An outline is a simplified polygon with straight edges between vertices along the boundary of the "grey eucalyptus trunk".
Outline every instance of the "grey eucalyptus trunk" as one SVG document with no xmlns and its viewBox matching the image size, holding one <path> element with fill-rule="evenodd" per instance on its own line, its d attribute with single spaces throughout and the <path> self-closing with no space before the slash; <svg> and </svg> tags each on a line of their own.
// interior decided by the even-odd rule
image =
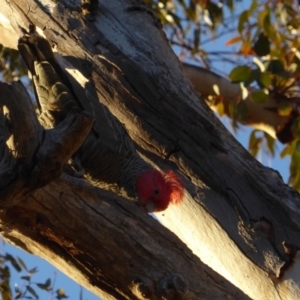
<svg viewBox="0 0 300 300">
<path fill-rule="evenodd" d="M 15 186 L 18 191 L 9 209 L 3 209 L 10 203 L 0 189 L 3 210 L 0 216 L 4 236 L 11 241 L 46 258 L 63 269 L 89 288 L 106 299 L 243 299 L 247 297 L 236 290 L 235 285 L 252 299 L 296 299 L 300 297 L 299 267 L 300 203 L 298 194 L 285 184 L 274 170 L 264 167 L 247 153 L 226 130 L 203 102 L 185 75 L 179 61 L 170 48 L 158 21 L 153 14 L 138 1 L 100 1 L 99 10 L 94 21 L 85 20 L 76 1 L 49 1 L 47 8 L 32 0 L 13 0 L 4 3 L 0 10 L 11 22 L 16 33 L 20 25 L 27 28 L 29 21 L 43 30 L 43 34 L 55 45 L 60 55 L 59 64 L 68 70 L 79 84 L 78 95 L 87 82 L 95 87 L 98 99 L 124 126 L 143 157 L 161 168 L 173 168 L 181 172 L 185 179 L 186 192 L 183 204 L 171 207 L 167 211 L 156 215 L 165 228 L 129 202 L 114 195 L 89 188 L 82 180 L 69 179 L 65 174 L 37 191 L 32 183 L 24 196 L 20 191 L 27 184 Z M 91 97 L 86 103 L 83 97 L 82 105 L 86 111 L 91 104 Z M 207 267 L 203 262 L 222 274 L 223 279 Z M 96 117 L 96 126 L 101 127 L 101 120 Z M 39 145 L 42 134 L 39 134 L 35 145 Z"/>
</svg>

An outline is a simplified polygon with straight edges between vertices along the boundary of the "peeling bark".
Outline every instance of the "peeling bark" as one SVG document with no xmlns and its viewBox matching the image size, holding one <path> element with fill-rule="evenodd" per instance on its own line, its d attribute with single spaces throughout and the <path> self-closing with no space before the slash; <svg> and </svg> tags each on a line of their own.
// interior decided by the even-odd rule
<svg viewBox="0 0 300 300">
<path fill-rule="evenodd" d="M 1 207 L 7 207 L 12 206 L 24 196 L 30 192 L 52 181 L 60 176 L 64 165 L 79 148 L 89 132 L 92 126 L 93 122 L 92 118 L 82 114 L 75 114 L 68 117 L 58 126 L 54 129 L 49 131 L 44 131 L 38 122 L 29 96 L 21 82 L 17 82 L 10 85 L 0 82 L 0 96 L 2 132 L 1 133 L 2 137 L 1 141 L 2 155 L 0 163 L 1 175 L 0 187 L 1 195 Z M 76 133 L 77 139 L 73 138 Z"/>
<path fill-rule="evenodd" d="M 131 202 L 122 199 L 110 193 L 94 189 L 78 180 L 63 176 L 45 187 L 37 190 L 21 200 L 19 204 L 1 212 L 1 227 L 3 236 L 11 242 L 29 251 L 46 259 L 69 276 L 96 294 L 104 299 L 161 299 L 161 294 L 166 293 L 166 299 L 211 299 L 224 299 L 225 294 L 231 299 L 248 299 L 207 267 L 173 234 L 162 226 L 155 220 L 149 217 Z M 169 280 L 171 284 L 165 287 L 165 282 Z M 176 298 L 171 296 L 173 292 L 177 292 Z"/>
<path fill-rule="evenodd" d="M 173 53 L 156 19 L 134 1 L 101 1 L 98 13 L 93 23 L 82 17 L 77 3 L 65 1 L 51 2 L 47 10 L 33 0 L 11 0 L 3 5 L 0 10 L 11 22 L 13 28 L 18 32 L 18 24 L 27 29 L 29 21 L 42 29 L 44 35 L 56 46 L 60 65 L 65 67 L 74 80 L 84 85 L 88 80 L 93 83 L 95 91 L 91 86 L 87 87 L 95 102 L 100 101 L 122 122 L 143 156 L 153 164 L 162 168 L 170 167 L 181 172 L 186 188 L 185 198 L 182 204 L 156 215 L 163 225 L 173 231 L 177 237 L 138 210 L 132 203 L 119 199 L 113 195 L 97 197 L 98 190 L 89 199 L 79 193 L 89 190 L 76 180 L 68 202 L 56 190 L 69 192 L 67 179 L 63 177 L 32 193 L 9 210 L 16 215 L 24 211 L 24 218 L 17 218 L 21 225 L 12 224 L 12 219 L 6 210 L 1 215 L 5 236 L 37 254 L 60 257 L 60 268 L 67 268 L 69 258 L 87 287 L 102 295 L 99 289 L 118 299 L 143 299 L 141 295 L 132 296 L 140 290 L 151 299 L 161 299 L 166 282 L 174 282 L 172 292 L 179 286 L 178 291 L 185 290 L 186 299 L 218 299 L 227 296 L 242 300 L 242 295 L 237 296 L 236 290 L 220 280 L 216 274 L 203 272 L 204 266 L 196 259 L 200 259 L 235 285 L 252 299 L 298 299 L 300 283 L 295 271 L 299 246 L 300 222 L 299 214 L 300 204 L 298 194 L 284 183 L 276 171 L 262 166 L 242 148 L 226 130 L 195 92 L 180 63 Z M 186 255 L 178 249 L 194 253 L 193 263 L 185 261 Z M 114 233 L 113 229 L 119 230 L 116 236 L 128 238 L 127 244 L 111 237 Z M 47 226 L 40 228 L 30 220 L 45 220 Z M 296 253 L 292 257 L 283 244 L 293 245 Z M 72 225 L 72 231 L 58 225 L 65 220 Z M 142 261 L 138 266 L 128 266 L 127 261 L 134 261 Z M 20 206 L 35 199 L 44 199 L 35 204 Z M 95 114 L 95 129 L 102 124 Z M 128 278 L 123 274 L 135 274 L 134 270 L 141 275 Z M 83 90 L 74 84 L 78 97 Z M 208 285 L 216 287 L 214 294 L 207 289 Z M 98 284 L 86 283 L 92 278 L 96 278 Z M 83 107 L 88 111 L 91 104 L 83 102 Z M 95 272 L 92 265 L 96 266 L 98 276 L 92 276 Z M 89 209 L 81 206 L 82 202 L 88 203 Z M 122 214 L 118 214 L 120 207 L 126 207 Z M 59 218 L 61 210 L 66 219 Z M 95 228 L 93 232 L 89 226 L 90 222 Z M 187 266 L 196 266 L 197 272 Z M 107 232 L 102 222 L 107 222 Z M 168 294 L 165 299 L 174 299 Z M 85 240 L 86 233 L 92 234 Z"/>
<path fill-rule="evenodd" d="M 109 192 L 97 189 L 82 180 L 64 174 L 58 179 L 62 171 L 62 167 L 83 142 L 93 123 L 92 119 L 71 110 L 64 120 L 51 130 L 44 131 L 38 122 L 28 95 L 21 83 L 8 84 L 0 83 L 0 103 L 3 108 L 1 116 L 1 133 L 5 134 L 1 140 L 1 148 L 5 149 L 2 159 L 4 171 L 1 175 L 0 197 L 1 201 L 0 228 L 3 236 L 12 243 L 28 251 L 41 256 L 98 295 L 106 299 L 209 299 L 212 294 L 214 299 L 224 299 L 224 294 L 228 299 L 248 298 L 220 276 L 203 264 L 182 241 L 135 205 Z M 41 73 L 36 75 L 42 82 Z M 9 114 L 5 111 L 7 106 Z M 22 118 L 24 111 L 26 116 Z"/>
</svg>

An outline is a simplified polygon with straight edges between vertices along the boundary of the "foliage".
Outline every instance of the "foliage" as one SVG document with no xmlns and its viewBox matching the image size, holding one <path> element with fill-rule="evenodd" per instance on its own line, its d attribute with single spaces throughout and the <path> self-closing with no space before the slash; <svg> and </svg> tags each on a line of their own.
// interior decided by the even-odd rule
<svg viewBox="0 0 300 300">
<path fill-rule="evenodd" d="M 283 150 L 281 157 L 288 155 L 291 157 L 290 172 L 290 183 L 295 189 L 300 190 L 300 160 L 299 149 L 300 135 L 299 108 L 300 99 L 299 94 L 300 70 L 300 38 L 298 33 L 298 29 L 300 24 L 300 16 L 298 12 L 298 7 L 294 1 L 270 1 L 260 2 L 253 0 L 249 8 L 243 11 L 240 16 L 237 28 L 237 34 L 227 44 L 240 43 L 240 52 L 246 59 L 249 55 L 253 57 L 252 62 L 247 65 L 251 71 L 237 74 L 243 66 L 238 66 L 233 69 L 229 76 L 233 80 L 239 82 L 244 82 L 245 86 L 252 84 L 259 88 L 250 95 L 252 100 L 257 103 L 267 102 L 271 97 L 276 100 L 278 107 L 277 113 L 282 116 L 290 116 L 294 118 L 293 127 L 294 142 Z M 250 151 L 256 156 L 259 146 L 251 148 L 251 145 L 259 145 L 259 143 L 254 143 L 255 137 L 254 131 L 250 138 Z M 274 143 L 271 143 L 271 149 L 274 156 Z"/>
<path fill-rule="evenodd" d="M 251 134 L 250 133 L 249 144 L 249 149 L 250 153 L 254 156 L 257 156 L 259 152 L 262 147 L 266 150 L 264 151 L 273 155 L 275 154 L 275 139 L 271 137 L 271 136 L 264 132 L 261 132 L 257 130 L 253 130 Z"/>
<path fill-rule="evenodd" d="M 299 115 L 299 105 L 300 57 L 300 37 L 298 31 L 300 20 L 298 9 L 295 2 L 291 0 L 246 1 L 249 7 L 241 11 L 236 11 L 236 6 L 242 0 L 222 0 L 218 1 L 204 0 L 143 0 L 147 5 L 156 12 L 163 25 L 171 44 L 181 59 L 192 59 L 208 68 L 215 68 L 217 62 L 226 62 L 232 64 L 232 69 L 229 73 L 229 78 L 234 82 L 241 82 L 247 87 L 253 84 L 257 89 L 249 95 L 253 101 L 258 103 L 267 102 L 272 96 L 278 103 L 278 114 L 288 116 L 295 112 Z M 39 299 L 37 290 L 43 290 L 49 293 L 51 299 L 68 299 L 63 289 L 54 289 L 54 280 L 48 279 L 43 283 L 33 281 L 34 275 L 38 272 L 36 268 L 28 270 L 24 262 L 19 258 L 6 253 L 0 255 L 0 294 L 2 300 L 15 299 Z M 27 70 L 17 51 L 0 46 L 0 72 L 3 79 L 8 82 L 16 80 L 27 74 Z M 300 191 L 300 120 L 298 116 L 293 123 L 294 141 L 285 147 L 280 157 L 291 156 L 290 172 L 290 184 Z M 249 152 L 256 157 L 262 148 L 270 154 L 274 156 L 276 144 L 275 140 L 265 133 L 253 130 L 249 138 Z M 225 37 L 225 44 L 230 50 L 221 50 L 209 51 L 205 46 L 212 42 Z M 11 267 L 20 274 L 21 285 L 11 288 Z M 232 118 L 237 114 L 246 114 L 242 100 L 237 107 L 232 107 Z M 222 102 L 218 113 L 223 114 Z M 79 298 L 82 299 L 82 291 Z"/>
<path fill-rule="evenodd" d="M 293 104 L 297 99 L 299 79 L 299 66 L 300 52 L 298 51 L 300 44 L 300 40 L 296 30 L 300 24 L 300 19 L 293 1 L 268 1 L 259 3 L 256 0 L 251 3 L 250 7 L 242 12 L 239 18 L 236 35 L 227 44 L 240 43 L 240 54 L 246 58 L 251 55 L 254 59 L 248 65 L 250 70 L 246 73 L 242 73 L 238 76 L 234 76 L 241 67 L 240 65 L 233 69 L 229 77 L 235 81 L 241 81 L 247 86 L 254 83 L 260 89 L 253 94 L 251 99 L 255 102 L 268 101 L 270 95 L 278 101 Z"/>
<path fill-rule="evenodd" d="M 43 283 L 35 282 L 33 280 L 34 275 L 38 273 L 38 269 L 35 267 L 29 270 L 26 265 L 21 258 L 12 256 L 11 254 L 5 253 L 0 255 L 0 298 L 1 300 L 34 299 L 32 300 L 39 299 L 38 290 L 46 291 L 49 295 L 49 299 L 57 299 L 59 300 L 68 298 L 62 288 L 55 290 L 54 286 L 55 284 L 55 277 L 53 281 L 49 278 Z M 15 287 L 12 290 L 11 283 L 11 267 L 20 274 L 20 278 L 21 284 L 13 286 Z"/>
<path fill-rule="evenodd" d="M 267 102 L 271 97 L 278 102 L 278 114 L 284 116 L 294 115 L 298 116 L 300 99 L 299 94 L 300 68 L 300 37 L 298 31 L 300 20 L 297 4 L 293 0 L 261 1 L 222 0 L 218 2 L 209 0 L 143 0 L 149 7 L 154 10 L 161 21 L 171 43 L 181 59 L 193 59 L 208 68 L 215 67 L 218 61 L 230 63 L 233 67 L 228 77 L 234 82 L 241 82 L 246 88 L 253 84 L 257 88 L 249 94 L 251 98 L 256 103 Z M 17 80 L 22 76 L 27 74 L 27 70 L 17 51 L 0 46 L 0 71 L 5 81 Z M 300 123 L 296 117 L 293 126 L 293 131 L 295 140 L 292 145 L 287 145 L 281 157 L 288 154 L 291 158 L 290 170 L 291 174 L 290 183 L 300 191 L 300 155 L 298 155 L 294 144 L 300 143 Z M 269 154 L 274 155 L 276 143 L 270 142 L 271 138 L 266 134 L 261 134 L 256 140 L 257 132 L 255 129 L 250 136 L 249 143 L 249 151 L 256 156 L 262 149 L 266 149 Z M 225 38 L 226 45 L 233 51 L 208 51 L 205 46 L 217 39 Z M 231 107 L 234 128 L 238 128 L 234 119 L 237 114 L 242 115 L 247 114 L 241 101 L 237 107 Z M 239 12 L 237 6 L 242 2 L 249 7 Z M 223 109 L 219 109 L 221 115 L 223 113 Z M 222 108 L 222 103 L 218 106 Z"/>
<path fill-rule="evenodd" d="M 192 59 L 208 68 L 216 67 L 219 61 L 229 64 L 232 68 L 229 77 L 233 82 L 242 83 L 242 88 L 254 85 L 255 89 L 250 89 L 250 98 L 257 103 L 264 103 L 274 98 L 278 105 L 277 113 L 282 116 L 292 116 L 295 120 L 293 126 L 294 141 L 291 145 L 287 145 L 284 153 L 291 157 L 290 173 L 291 173 L 290 183 L 295 189 L 300 190 L 300 157 L 294 144 L 300 143 L 300 123 L 298 119 L 300 108 L 299 86 L 300 76 L 300 38 L 299 33 L 300 17 L 296 1 L 290 0 L 243 1 L 233 0 L 229 1 L 193 0 L 163 0 L 159 1 L 145 0 L 146 4 L 155 10 L 165 28 L 168 37 L 181 59 Z M 266 151 L 269 155 L 274 156 L 276 144 L 272 138 L 264 133 L 260 134 L 254 129 L 249 139 L 249 151 L 255 156 L 262 151 Z M 237 124 L 233 119 L 238 115 L 247 113 L 240 101 L 237 107 L 230 107 L 233 127 L 237 130 Z M 207 51 L 206 45 L 218 39 L 223 41 L 224 47 L 232 50 L 228 51 L 221 50 Z M 222 103 L 218 103 L 218 110 L 222 116 L 223 111 Z"/>
<path fill-rule="evenodd" d="M 206 0 L 143 0 L 147 5 L 156 12 L 163 25 L 171 44 L 181 59 L 192 59 L 208 68 L 214 68 L 219 61 L 229 63 L 232 67 L 229 77 L 233 82 L 241 82 L 243 87 L 256 86 L 255 90 L 250 93 L 251 99 L 257 103 L 267 102 L 271 97 L 278 102 L 278 114 L 282 116 L 299 115 L 299 106 L 300 56 L 300 38 L 298 31 L 300 20 L 297 4 L 293 0 L 263 1 L 255 0 L 251 1 L 227 0 L 216 1 Z M 27 70 L 19 56 L 17 51 L 0 46 L 0 71 L 5 81 L 15 80 L 27 74 Z M 267 153 L 274 156 L 276 143 L 269 140 L 273 139 L 266 134 L 261 134 L 255 139 L 257 132 L 255 129 L 249 137 L 249 151 L 255 156 L 262 150 L 267 149 Z M 290 182 L 296 189 L 300 190 L 300 156 L 292 151 L 296 149 L 293 145 L 286 146 L 285 155 L 291 156 L 291 163 L 290 167 L 291 177 Z M 246 111 L 242 101 L 237 106 L 230 108 L 234 128 L 237 129 L 237 124 L 234 120 L 236 116 L 247 115 Z M 230 51 L 209 51 L 206 46 L 218 39 L 222 39 Z M 292 127 L 296 143 L 300 142 L 299 134 L 300 130 L 300 123 L 296 117 Z M 219 113 L 223 114 L 222 103 L 219 103 Z M 244 10 L 238 8 L 242 2 Z"/>
<path fill-rule="evenodd" d="M 7 48 L 3 47 L 0 43 L 0 72 L 4 81 L 9 82 L 13 82 L 11 81 L 17 80 L 22 76 L 27 75 L 27 69 L 17 50 Z"/>
<path fill-rule="evenodd" d="M 200 61 L 207 67 L 212 67 L 212 63 L 222 55 L 222 51 L 207 52 L 204 46 L 211 42 L 215 39 L 227 33 L 236 31 L 236 29 L 228 20 L 238 18 L 234 14 L 234 5 L 239 0 L 226 0 L 218 2 L 207 0 L 163 0 L 159 1 L 155 0 L 144 0 L 144 2 L 156 12 L 163 25 L 172 46 L 179 46 L 179 56 L 191 58 Z"/>
<path fill-rule="evenodd" d="M 232 68 L 229 77 L 233 82 L 241 82 L 243 87 L 255 86 L 257 88 L 250 93 L 250 98 L 257 103 L 267 102 L 271 97 L 278 102 L 278 114 L 282 116 L 299 115 L 299 101 L 298 88 L 300 77 L 300 38 L 298 32 L 300 21 L 297 5 L 293 0 L 261 1 L 222 0 L 218 2 L 209 0 L 143 0 L 147 5 L 156 12 L 163 25 L 171 44 L 181 59 L 192 59 L 208 68 L 215 68 L 220 61 L 229 64 Z M 26 74 L 27 70 L 19 56 L 17 51 L 3 48 L 0 44 L 0 70 L 5 81 L 15 80 Z M 266 134 L 262 134 L 255 140 L 258 133 L 255 129 L 249 137 L 249 151 L 255 156 L 263 150 L 274 156 L 276 143 Z M 290 167 L 291 177 L 290 183 L 300 191 L 300 167 L 300 156 L 293 152 L 295 146 L 287 145 L 285 153 L 291 157 L 291 163 Z M 235 107 L 230 107 L 233 127 L 237 130 L 236 116 L 246 116 L 247 112 L 242 101 Z M 230 51 L 219 50 L 209 51 L 207 46 L 217 39 L 221 39 Z M 296 119 L 293 125 L 293 130 L 296 143 L 299 139 L 300 123 Z M 222 104 L 220 101 L 218 111 L 223 114 Z M 239 9 L 242 2 L 244 9 Z"/>
</svg>

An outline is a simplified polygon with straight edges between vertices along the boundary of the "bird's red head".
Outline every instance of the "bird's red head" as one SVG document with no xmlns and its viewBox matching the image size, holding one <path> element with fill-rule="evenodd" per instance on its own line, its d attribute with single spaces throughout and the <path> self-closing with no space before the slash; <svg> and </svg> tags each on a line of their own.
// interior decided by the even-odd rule
<svg viewBox="0 0 300 300">
<path fill-rule="evenodd" d="M 182 200 L 183 196 L 183 191 L 184 187 L 178 175 L 176 175 L 173 171 L 169 171 L 161 173 L 157 170 L 153 169 L 143 173 L 137 180 L 136 187 L 137 192 L 139 199 L 139 203 L 145 208 L 147 212 L 157 212 L 162 211 L 166 209 L 170 203 L 174 204 L 178 204 Z"/>
</svg>

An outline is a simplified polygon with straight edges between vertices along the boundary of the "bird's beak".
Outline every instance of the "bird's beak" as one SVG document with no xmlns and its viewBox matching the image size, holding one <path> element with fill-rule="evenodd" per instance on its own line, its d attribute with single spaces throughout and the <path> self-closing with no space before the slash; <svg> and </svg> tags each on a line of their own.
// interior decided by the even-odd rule
<svg viewBox="0 0 300 300">
<path fill-rule="evenodd" d="M 144 208 L 148 213 L 152 213 L 156 211 L 156 206 L 153 201 L 150 200 L 146 202 L 144 206 Z"/>
<path fill-rule="evenodd" d="M 152 213 L 156 211 L 156 206 L 153 201 L 150 200 L 145 203 L 143 203 L 140 201 L 137 202 L 138 206 L 144 210 L 148 213 Z"/>
<path fill-rule="evenodd" d="M 136 202 L 137 206 L 142 209 L 146 211 L 145 204 L 140 201 L 140 200 L 139 198 Z"/>
</svg>

